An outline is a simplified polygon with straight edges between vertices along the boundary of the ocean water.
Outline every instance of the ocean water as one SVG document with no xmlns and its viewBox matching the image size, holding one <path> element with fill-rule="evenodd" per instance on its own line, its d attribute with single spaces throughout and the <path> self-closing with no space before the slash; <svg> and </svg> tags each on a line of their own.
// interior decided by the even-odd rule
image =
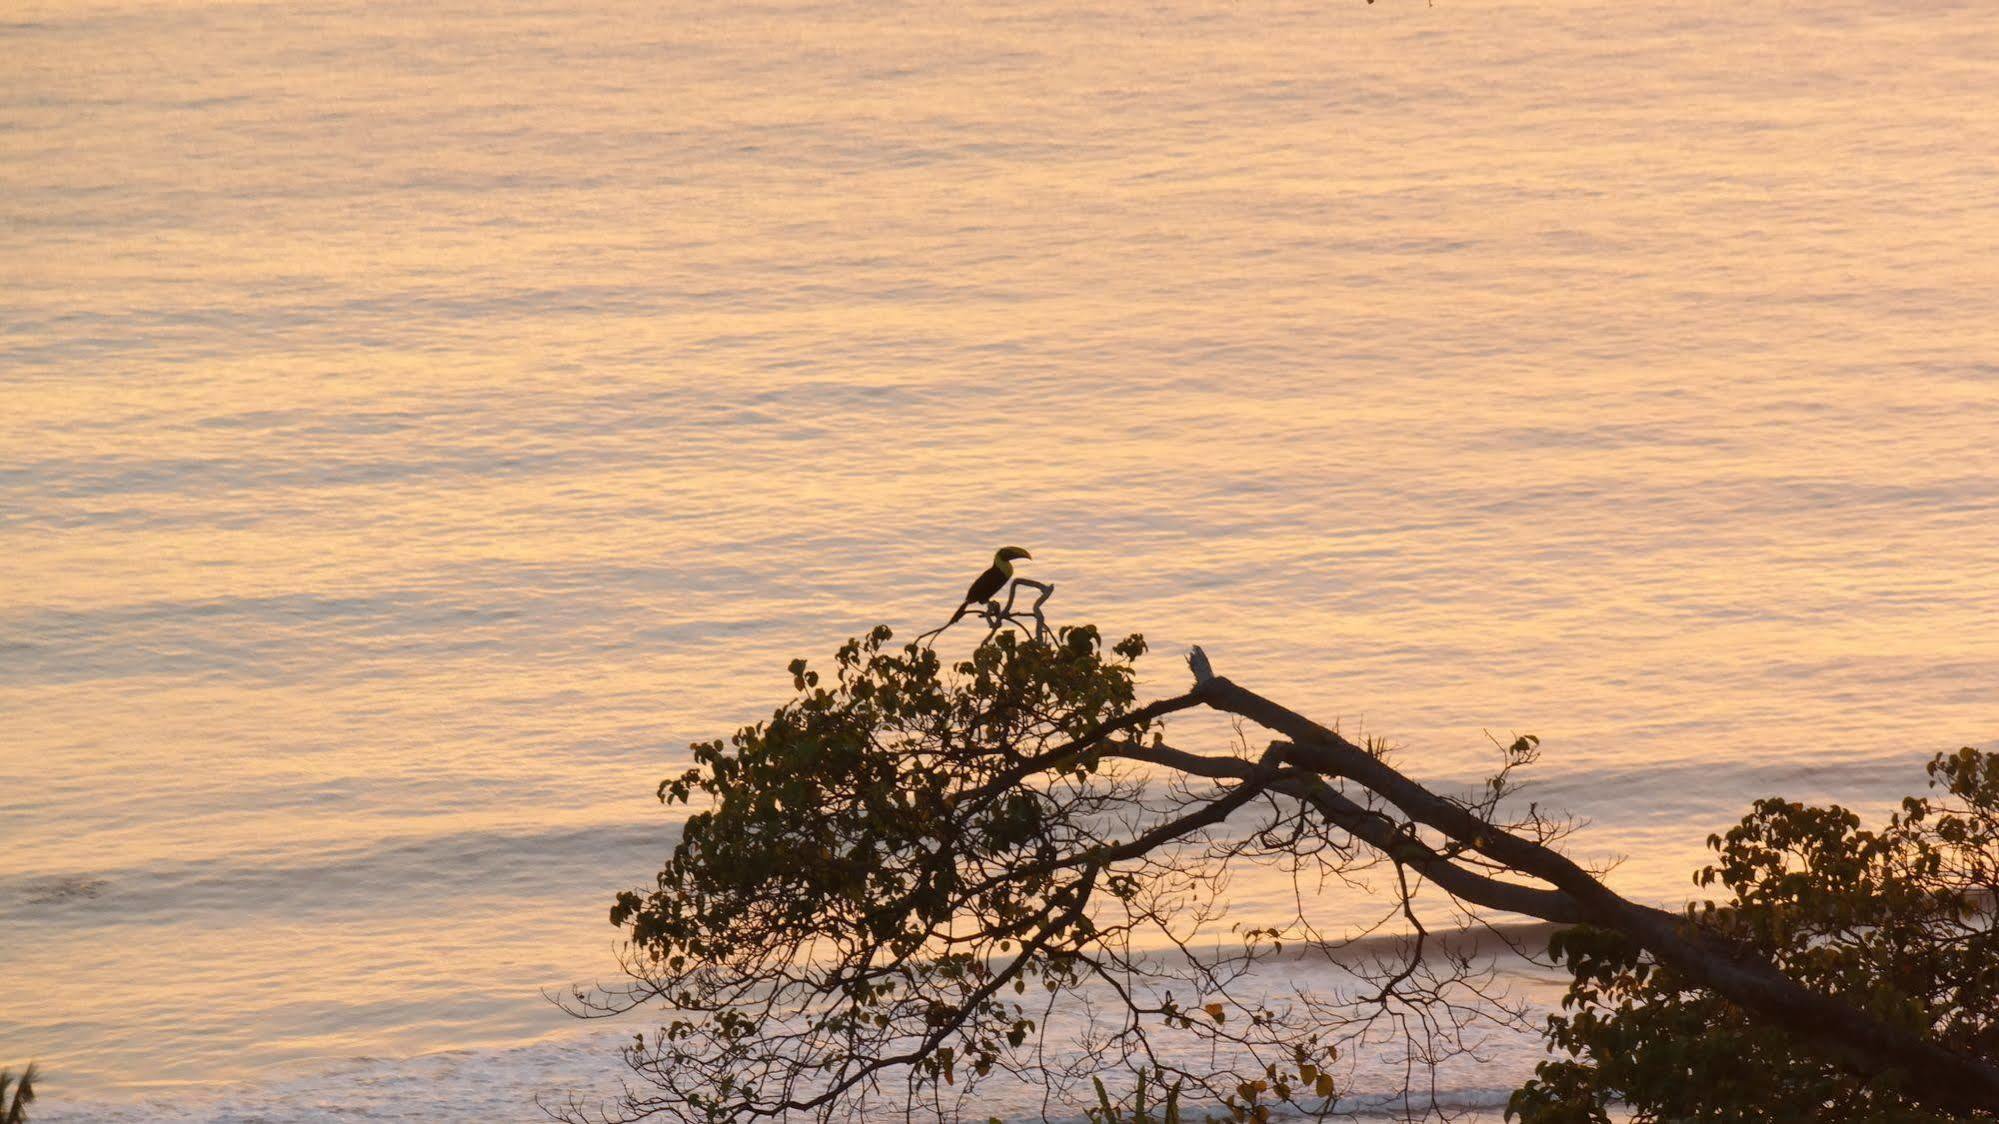
<svg viewBox="0 0 1999 1124">
<path fill-rule="evenodd" d="M 1222 672 L 1317 716 L 1393 739 L 1409 772 L 1448 785 L 1479 777 L 1496 735 L 1544 738 L 1536 798 L 1588 821 L 1571 846 L 1638 898 L 1682 902 L 1705 838 L 1765 794 L 1880 808 L 1919 786 L 1926 755 L 1999 734 L 1999 8 L 1968 3 L 1313 2 L 613 4 L 16 0 L 0 28 L 0 1065 L 43 1062 L 45 1120 L 536 1119 L 535 1094 L 616 1091 L 611 1044 L 647 1024 L 576 1028 L 541 993 L 614 974 L 610 894 L 655 872 L 676 831 L 651 791 L 702 740 L 762 716 L 789 692 L 784 666 L 882 620 L 910 633 L 936 622 L 999 543 L 1029 546 L 1057 618 L 1149 635 L 1152 690 L 1178 689 L 1184 648 L 1201 643 Z M 1533 1060 L 1531 1041 L 1454 1080 L 1467 1103 L 1490 1104 Z M 1276 908 L 1286 888 L 1245 873 L 1238 917 Z"/>
</svg>

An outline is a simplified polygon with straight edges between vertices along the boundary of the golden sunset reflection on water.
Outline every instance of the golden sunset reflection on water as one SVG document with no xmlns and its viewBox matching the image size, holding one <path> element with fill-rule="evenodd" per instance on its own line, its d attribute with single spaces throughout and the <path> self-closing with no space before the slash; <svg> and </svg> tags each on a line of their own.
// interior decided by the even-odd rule
<svg viewBox="0 0 1999 1124">
<path fill-rule="evenodd" d="M 611 974 L 610 894 L 651 877 L 674 835 L 651 791 L 702 740 L 764 715 L 788 693 L 784 664 L 885 620 L 907 635 L 933 625 L 1000 542 L 1029 546 L 1058 618 L 1148 634 L 1154 687 L 1177 689 L 1193 642 L 1227 675 L 1327 720 L 1389 736 L 1419 778 L 1473 782 L 1492 757 L 1483 732 L 1542 736 L 1539 798 L 1591 821 L 1575 845 L 1635 897 L 1682 901 L 1705 838 L 1763 794 L 1881 807 L 1918 787 L 1927 754 L 1999 736 L 1999 14 L 1986 5 L 1681 6 L 1631 3 L 1174 3 L 1110 6 L 255 4 L 33 2 L 0 25 L 0 715 L 1 1061 L 43 1059 L 52 1121 L 88 1095 L 198 1115 L 218 1089 L 277 1120 L 329 1064 L 469 1049 L 464 1067 L 431 1079 L 441 1120 L 491 1114 L 480 1097 L 602 1077 L 600 1049 L 535 1055 L 575 1036 L 536 990 Z M 1235 888 L 1246 917 L 1289 892 L 1245 874 Z"/>
</svg>

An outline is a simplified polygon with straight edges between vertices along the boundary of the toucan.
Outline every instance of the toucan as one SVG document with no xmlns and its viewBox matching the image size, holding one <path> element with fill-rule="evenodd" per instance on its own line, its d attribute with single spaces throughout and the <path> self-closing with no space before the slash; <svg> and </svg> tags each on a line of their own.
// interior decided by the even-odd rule
<svg viewBox="0 0 1999 1124">
<path fill-rule="evenodd" d="M 1017 559 L 1031 559 L 1031 554 L 1026 549 L 1007 545 L 996 552 L 993 563 L 976 578 L 968 589 L 963 602 L 944 627 L 954 624 L 976 606 L 982 606 L 996 597 L 1013 575 L 1012 560 Z"/>
</svg>

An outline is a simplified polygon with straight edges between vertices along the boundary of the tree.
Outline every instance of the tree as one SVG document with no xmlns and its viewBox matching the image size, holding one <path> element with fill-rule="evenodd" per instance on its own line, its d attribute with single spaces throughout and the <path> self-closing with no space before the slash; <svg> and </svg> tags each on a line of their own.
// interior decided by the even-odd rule
<svg viewBox="0 0 1999 1124">
<path fill-rule="evenodd" d="M 653 888 L 619 894 L 610 919 L 629 933 L 626 986 L 573 994 L 577 1014 L 611 1016 L 656 1003 L 665 1024 L 625 1049 L 639 1079 L 611 1113 L 702 1120 L 862 1113 L 877 1099 L 938 1098 L 995 1076 L 1042 1083 L 1066 1096 L 1119 1070 L 1182 1103 L 1238 1120 L 1266 1120 L 1277 1103 L 1315 1114 L 1336 1110 L 1357 1045 L 1406 1042 L 1414 1086 L 1427 1066 L 1477 1047 L 1480 1028 L 1520 1020 L 1476 957 L 1436 942 L 1416 905 L 1423 886 L 1435 887 L 1472 922 L 1494 911 L 1589 927 L 1835 1068 L 1895 1086 L 1938 1113 L 1988 1112 L 1999 1105 L 1999 1071 L 1990 1054 L 1881 1013 L 1831 979 L 1793 974 L 1715 918 L 1669 913 L 1625 900 L 1555 847 L 1569 826 L 1538 812 L 1503 813 L 1513 772 L 1535 759 L 1537 739 L 1514 738 L 1482 793 L 1457 798 L 1432 791 L 1396 770 L 1380 744 L 1359 744 L 1213 672 L 1197 647 L 1190 690 L 1140 705 L 1134 685 L 1142 637 L 1109 646 L 1087 625 L 1039 641 L 1001 631 L 951 667 L 923 646 L 892 647 L 886 626 L 840 648 L 828 678 L 802 660 L 790 665 L 795 696 L 766 721 L 693 748 L 696 767 L 659 785 L 661 801 L 700 804 Z M 1285 924 L 1245 931 L 1225 952 L 1194 938 L 1213 929 L 1228 869 L 1243 862 L 1282 862 L 1299 877 L 1368 880 L 1386 896 L 1377 924 L 1399 919 L 1413 937 L 1363 961 L 1351 988 L 1273 997 L 1254 972 L 1286 943 L 1334 955 L 1304 906 Z M 1112 1000 L 1068 1056 L 1050 1057 L 1040 1034 L 1046 1017 L 1086 993 Z M 1166 741 L 1166 718 L 1204 708 L 1235 721 L 1238 736 L 1218 750 L 1198 754 Z M 1557 1103 L 1580 1103 L 1585 1061 L 1541 1077 Z M 1210 1047 L 1197 1068 L 1167 1044 L 1176 1035 Z M 1275 735 L 1261 750 L 1246 740 L 1252 725 Z M 1101 1090 L 1100 1117 L 1126 1111 Z"/>
<path fill-rule="evenodd" d="M 35 1064 L 31 1063 L 22 1071 L 17 1084 L 11 1070 L 0 1069 L 0 1108 L 4 1108 L 4 1112 L 0 1112 L 0 1120 L 7 1124 L 25 1124 L 27 1108 L 36 1098 L 34 1082 L 37 1073 Z M 8 1097 L 11 1086 L 12 1092 L 11 1104 Z"/>
<path fill-rule="evenodd" d="M 1720 858 L 1697 874 L 1700 885 L 1723 884 L 1732 896 L 1724 905 L 1706 904 L 1699 920 L 1816 992 L 1836 994 L 1872 1018 L 1969 1058 L 1999 1059 L 1999 933 L 1992 910 L 1999 887 L 1999 757 L 1968 748 L 1934 758 L 1928 769 L 1935 795 L 1908 798 L 1880 831 L 1862 830 L 1859 817 L 1846 809 L 1761 799 L 1737 827 L 1708 841 Z M 1615 1100 L 1637 1111 L 1639 1120 L 1841 1121 L 1916 1124 L 1965 1118 L 1930 1102 L 1900 1069 L 1865 1072 L 1840 1063 L 1701 986 L 1673 965 L 1658 963 L 1617 932 L 1578 928 L 1563 935 L 1552 948 L 1574 974 L 1561 1015 L 1550 1019 L 1550 1045 L 1568 1056 L 1542 1064 L 1511 1105 L 1524 1124 L 1579 1124 L 1609 1120 L 1606 1108 Z"/>
</svg>

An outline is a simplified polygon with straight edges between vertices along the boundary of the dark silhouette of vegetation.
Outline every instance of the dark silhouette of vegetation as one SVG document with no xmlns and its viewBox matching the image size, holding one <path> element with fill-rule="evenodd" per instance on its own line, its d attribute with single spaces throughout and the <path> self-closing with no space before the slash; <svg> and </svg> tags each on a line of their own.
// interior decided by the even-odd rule
<svg viewBox="0 0 1999 1124">
<path fill-rule="evenodd" d="M 36 1098 L 34 1080 L 37 1074 L 36 1066 L 31 1062 L 22 1072 L 17 1082 L 11 1070 L 0 1069 L 0 1107 L 5 1107 L 4 1115 L 0 1115 L 0 1122 L 7 1124 L 25 1124 L 27 1117 L 27 1108 Z M 9 1098 L 10 1087 L 12 1091 L 11 1102 Z"/>
<path fill-rule="evenodd" d="M 656 1005 L 664 1022 L 625 1050 L 638 1084 L 612 1106 L 567 1105 L 562 1115 L 701 1120 L 865 1116 L 885 1101 L 939 1116 L 965 1114 L 967 1091 L 987 1081 L 1028 1082 L 1099 1120 L 1148 1121 L 1197 1113 L 1264 1122 L 1280 1107 L 1314 1116 L 1350 1113 L 1355 1060 L 1395 1043 L 1406 1053 L 1405 1114 L 1447 1116 L 1425 1075 L 1479 1049 L 1483 1030 L 1528 1025 L 1481 955 L 1433 934 L 1433 886 L 1459 926 L 1480 926 L 1495 911 L 1569 925 L 1554 951 L 1575 974 L 1571 1013 L 1551 1029 L 1568 1059 L 1547 1064 L 1513 1106 L 1539 1122 L 1595 1119 L 1610 1095 L 1645 1105 L 1690 1071 L 1672 1036 L 1735 1026 L 1757 1043 L 1745 1060 L 1809 1067 L 1833 1093 L 1958 1119 L 1999 1108 L 1989 1011 L 1952 1015 L 1952 1003 L 1991 994 L 1987 925 L 1912 890 L 1842 914 L 1836 896 L 1888 884 L 1830 882 L 1814 897 L 1769 865 L 1813 816 L 1763 808 L 1724 844 L 1717 876 L 1739 894 L 1733 908 L 1680 915 L 1627 901 L 1556 848 L 1570 826 L 1538 810 L 1510 811 L 1513 773 L 1537 757 L 1536 738 L 1512 739 L 1482 791 L 1444 795 L 1405 777 L 1378 743 L 1358 743 L 1213 672 L 1197 647 L 1187 692 L 1140 704 L 1134 685 L 1142 638 L 1107 644 L 1087 625 L 1042 639 L 1001 631 L 954 665 L 919 645 L 892 647 L 886 626 L 841 647 L 827 673 L 793 661 L 794 699 L 730 739 L 694 745 L 695 768 L 660 784 L 659 798 L 696 807 L 654 888 L 619 894 L 610 919 L 629 933 L 626 985 L 572 995 L 575 1013 L 602 1017 Z M 1300 882 L 1296 914 L 1216 943 L 1229 870 L 1246 862 L 1278 866 Z M 1884 852 L 1882 871 L 1913 862 L 1939 893 L 1972 840 L 1913 804 L 1902 817 L 1934 849 Z M 1336 933 L 1321 932 L 1311 898 L 1329 878 L 1379 892 L 1380 912 Z M 1270 966 L 1286 947 L 1344 970 L 1350 985 L 1272 991 Z M 1168 741 L 1167 718 L 1205 709 L 1232 724 L 1205 753 Z M 1846 936 L 1829 955 L 1794 927 L 1811 907 L 1820 937 Z M 1639 1075 L 1608 1054 L 1649 1033 Z M 1048 1020 L 1092 1014 L 1051 1043 Z M 1407 938 L 1356 945 L 1352 937 L 1393 929 Z M 1886 924 L 1921 900 L 1924 920 Z M 1925 946 L 1931 958 L 1914 965 L 1896 959 Z"/>
<path fill-rule="evenodd" d="M 1719 859 L 1697 875 L 1701 885 L 1722 884 L 1732 897 L 1701 912 L 1700 922 L 1816 992 L 1837 995 L 1868 1016 L 1965 1057 L 1999 1060 L 1999 933 L 1992 910 L 1999 883 L 1999 757 L 1967 748 L 1929 763 L 1933 795 L 1907 798 L 1881 831 L 1868 831 L 1849 810 L 1762 799 L 1738 826 L 1709 840 Z M 1610 1119 L 1607 1107 L 1618 1101 L 1639 1120 L 1835 1121 L 1910 1124 L 1993 1117 L 1992 1107 L 1938 1106 L 1909 1071 L 1894 1067 L 1862 1071 L 1812 1047 L 1800 1036 L 1712 993 L 1672 965 L 1658 963 L 1617 932 L 1580 928 L 1560 935 L 1550 951 L 1574 974 L 1563 1015 L 1550 1020 L 1551 1044 L 1567 1057 L 1542 1064 L 1534 1080 L 1513 1097 L 1512 1108 L 1526 1124 L 1592 1124 Z"/>
</svg>

